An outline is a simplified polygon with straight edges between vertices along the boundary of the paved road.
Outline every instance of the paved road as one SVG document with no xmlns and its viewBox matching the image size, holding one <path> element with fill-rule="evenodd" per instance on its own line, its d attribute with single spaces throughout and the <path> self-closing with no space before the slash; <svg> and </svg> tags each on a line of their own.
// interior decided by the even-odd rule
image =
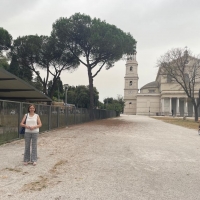
<svg viewBox="0 0 200 200">
<path fill-rule="evenodd" d="M 197 133 L 197 131 L 165 123 L 148 117 L 140 116 L 126 116 L 124 115 L 118 118 L 91 122 L 41 134 L 38 141 L 38 145 L 39 157 L 37 166 L 23 166 L 22 160 L 24 147 L 23 140 L 0 146 L 0 199 L 6 200 L 21 199 L 30 199 L 39 200 L 43 199 L 64 200 L 169 200 L 200 200 L 200 137 Z"/>
</svg>

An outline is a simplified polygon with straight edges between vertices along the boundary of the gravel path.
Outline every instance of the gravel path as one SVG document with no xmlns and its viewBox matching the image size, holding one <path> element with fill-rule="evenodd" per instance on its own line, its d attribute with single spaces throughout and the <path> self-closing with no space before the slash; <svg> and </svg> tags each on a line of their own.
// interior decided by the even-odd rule
<svg viewBox="0 0 200 200">
<path fill-rule="evenodd" d="M 39 136 L 38 143 L 38 163 L 35 167 L 31 165 L 23 166 L 23 162 L 24 140 L 16 141 L 0 146 L 0 200 L 16 200 L 20 199 L 25 200 L 86 200 L 200 200 L 200 137 L 196 131 L 170 124 L 144 116 L 129 116 L 123 115 L 118 118 L 104 120 L 87 123 L 44 133 Z"/>
</svg>

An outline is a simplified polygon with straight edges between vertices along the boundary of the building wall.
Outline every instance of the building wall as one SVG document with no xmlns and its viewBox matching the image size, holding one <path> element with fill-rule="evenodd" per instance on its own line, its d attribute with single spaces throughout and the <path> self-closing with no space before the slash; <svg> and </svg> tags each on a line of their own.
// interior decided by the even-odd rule
<svg viewBox="0 0 200 200">
<path fill-rule="evenodd" d="M 163 76 L 159 75 L 159 86 L 158 91 L 160 92 L 161 96 L 161 98 L 173 97 L 176 98 L 176 97 L 181 98 L 188 98 L 185 92 L 181 86 L 177 83 L 175 81 L 169 82 L 167 82 L 167 80 L 166 76 Z M 198 98 L 199 94 L 198 96 L 200 86 L 200 82 L 198 80 L 195 84 L 194 93 L 194 97 L 197 98 Z"/>
<path fill-rule="evenodd" d="M 135 115 L 136 113 L 136 102 L 137 104 L 136 98 L 135 100 L 127 101 L 125 101 L 124 113 L 130 115 Z"/>
<path fill-rule="evenodd" d="M 158 94 L 159 93 L 159 89 L 157 88 L 147 88 L 140 90 L 140 93 L 143 94 L 149 94 L 147 93 L 151 94 L 151 91 L 154 90 L 154 93 Z M 153 94 L 153 93 L 152 92 L 152 94 Z"/>
<path fill-rule="evenodd" d="M 137 97 L 136 111 L 137 115 L 154 115 L 155 117 L 156 113 L 159 113 L 160 111 L 160 96 L 159 94 L 155 95 L 155 94 L 150 95 L 146 94 L 138 94 Z"/>
</svg>

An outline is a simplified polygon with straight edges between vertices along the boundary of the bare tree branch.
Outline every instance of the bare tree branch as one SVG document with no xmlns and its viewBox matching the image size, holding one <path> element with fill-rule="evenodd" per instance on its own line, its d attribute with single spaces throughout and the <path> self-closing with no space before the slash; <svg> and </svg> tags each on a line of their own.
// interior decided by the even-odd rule
<svg viewBox="0 0 200 200">
<path fill-rule="evenodd" d="M 197 87 L 199 83 L 200 85 L 200 60 L 198 56 L 194 56 L 191 52 L 186 49 L 177 48 L 169 51 L 158 59 L 158 64 L 160 75 L 164 76 L 164 77 L 168 76 L 178 84 L 179 84 L 186 94 L 191 100 L 195 109 L 195 119 L 197 122 L 198 118 L 198 107 L 200 103 L 200 99 L 199 98 L 197 103 L 195 100 L 197 98 L 197 94 L 195 97 L 195 93 L 196 95 L 198 90 Z"/>
</svg>

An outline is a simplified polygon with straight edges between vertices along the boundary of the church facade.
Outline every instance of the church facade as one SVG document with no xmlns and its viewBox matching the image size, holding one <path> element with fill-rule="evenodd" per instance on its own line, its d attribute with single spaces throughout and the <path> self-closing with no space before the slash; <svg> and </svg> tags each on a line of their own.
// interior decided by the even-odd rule
<svg viewBox="0 0 200 200">
<path fill-rule="evenodd" d="M 139 89 L 138 86 L 138 64 L 136 60 L 136 54 L 131 55 L 127 58 L 126 65 L 126 70 L 124 80 L 124 102 L 125 100 L 124 114 L 133 115 L 143 115 L 154 116 L 158 115 L 167 116 L 187 116 L 191 117 L 194 116 L 194 109 L 192 104 L 190 100 L 180 85 L 174 81 L 170 81 L 168 77 L 160 74 L 159 68 L 155 81 L 148 83 Z M 200 86 L 200 83 L 197 83 L 194 91 L 194 95 L 197 99 Z"/>
</svg>

